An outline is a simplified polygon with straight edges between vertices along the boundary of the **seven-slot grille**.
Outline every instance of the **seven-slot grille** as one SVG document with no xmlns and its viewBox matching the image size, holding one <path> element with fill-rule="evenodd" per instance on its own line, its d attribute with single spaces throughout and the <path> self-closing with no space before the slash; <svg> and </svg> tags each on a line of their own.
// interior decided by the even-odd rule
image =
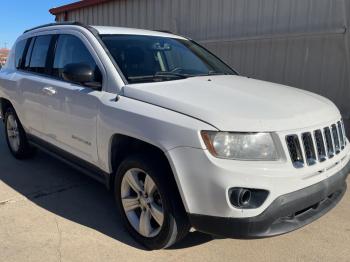
<svg viewBox="0 0 350 262">
<path fill-rule="evenodd" d="M 297 168 L 301 168 L 305 166 L 305 162 L 308 166 L 312 166 L 318 162 L 323 162 L 333 157 L 338 154 L 344 149 L 346 145 L 346 141 L 345 132 L 343 121 L 338 121 L 337 123 L 333 124 L 322 129 L 318 129 L 311 132 L 303 132 L 300 136 L 296 134 L 286 135 L 286 141 L 289 152 L 293 165 Z"/>
</svg>

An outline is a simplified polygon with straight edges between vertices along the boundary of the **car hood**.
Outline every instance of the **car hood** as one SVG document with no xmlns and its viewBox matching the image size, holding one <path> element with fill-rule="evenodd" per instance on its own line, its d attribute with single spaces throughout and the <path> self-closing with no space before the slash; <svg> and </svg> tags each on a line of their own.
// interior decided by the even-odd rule
<svg viewBox="0 0 350 262">
<path fill-rule="evenodd" d="M 290 87 L 240 76 L 212 76 L 208 77 L 194 77 L 180 80 L 161 82 L 126 85 L 123 89 L 124 96 L 149 103 L 188 115 L 208 123 L 220 130 L 241 132 L 276 131 L 288 130 L 313 126 L 340 118 L 340 112 L 333 103 L 324 97 L 302 90 Z"/>
</svg>

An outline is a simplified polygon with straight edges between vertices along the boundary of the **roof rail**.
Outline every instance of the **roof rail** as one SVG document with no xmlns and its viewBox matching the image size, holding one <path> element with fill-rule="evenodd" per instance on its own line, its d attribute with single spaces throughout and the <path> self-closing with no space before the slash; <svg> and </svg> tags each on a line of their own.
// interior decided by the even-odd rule
<svg viewBox="0 0 350 262">
<path fill-rule="evenodd" d="M 163 33 L 167 33 L 175 35 L 177 34 L 174 33 L 169 30 L 154 30 L 154 31 Z"/>
<path fill-rule="evenodd" d="M 84 24 L 79 22 L 73 21 L 65 21 L 67 22 L 62 22 L 52 23 L 46 24 L 29 29 L 24 31 L 24 33 L 25 33 L 38 29 L 48 27 L 60 25 L 72 25 L 81 26 L 85 28 L 88 27 Z"/>
<path fill-rule="evenodd" d="M 193 40 L 191 38 L 180 34 L 178 34 L 168 30 L 152 30 L 152 31 L 164 33 L 175 35 L 182 37 L 189 40 Z"/>
</svg>

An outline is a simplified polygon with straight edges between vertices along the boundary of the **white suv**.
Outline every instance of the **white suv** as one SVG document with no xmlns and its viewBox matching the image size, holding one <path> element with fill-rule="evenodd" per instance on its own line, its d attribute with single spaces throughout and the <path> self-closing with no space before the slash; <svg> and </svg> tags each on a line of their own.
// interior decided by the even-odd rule
<svg viewBox="0 0 350 262">
<path fill-rule="evenodd" d="M 156 249 L 168 247 L 184 237 L 191 227 L 210 234 L 236 238 L 257 238 L 278 235 L 297 229 L 317 219 L 337 204 L 346 191 L 346 178 L 349 172 L 349 146 L 339 111 L 332 102 L 316 94 L 289 87 L 251 79 L 241 76 L 208 51 L 190 39 L 168 33 L 126 28 L 90 26 L 74 23 L 46 25 L 26 31 L 17 41 L 6 65 L 0 73 L 0 100 L 7 141 L 11 152 L 17 159 L 31 156 L 34 147 L 47 151 L 104 183 L 113 193 L 126 228 L 134 238 L 150 249 Z"/>
</svg>

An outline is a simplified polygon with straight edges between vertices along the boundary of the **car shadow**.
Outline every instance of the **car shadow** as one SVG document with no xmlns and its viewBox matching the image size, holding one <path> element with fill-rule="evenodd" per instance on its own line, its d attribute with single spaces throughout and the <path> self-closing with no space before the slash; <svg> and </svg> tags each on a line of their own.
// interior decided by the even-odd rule
<svg viewBox="0 0 350 262">
<path fill-rule="evenodd" d="M 106 190 L 105 186 L 95 181 L 69 166 L 42 152 L 38 151 L 32 159 L 21 161 L 15 159 L 11 156 L 6 144 L 3 133 L 3 125 L 1 122 L 0 127 L 0 180 L 23 196 L 37 205 L 59 216 L 84 226 L 91 228 L 116 240 L 124 243 L 135 248 L 145 250 L 141 245 L 134 241 L 124 229 L 119 215 L 116 209 L 113 198 L 111 193 Z M 181 249 L 203 244 L 212 240 L 211 236 L 198 232 L 191 232 L 184 240 L 169 249 Z M 7 199 L 2 199 L 0 194 L 0 204 Z"/>
</svg>

